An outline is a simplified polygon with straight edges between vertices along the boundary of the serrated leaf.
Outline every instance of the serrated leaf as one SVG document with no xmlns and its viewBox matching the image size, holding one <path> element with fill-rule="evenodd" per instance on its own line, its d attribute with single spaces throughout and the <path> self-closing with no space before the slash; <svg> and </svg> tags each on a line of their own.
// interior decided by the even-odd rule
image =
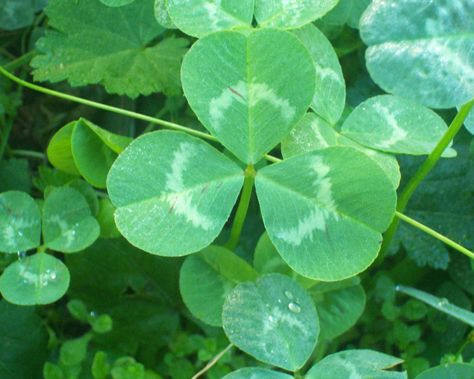
<svg viewBox="0 0 474 379">
<path fill-rule="evenodd" d="M 222 326 L 221 314 L 224 301 L 227 295 L 233 287 L 242 282 L 256 280 L 257 274 L 248 263 L 232 252 L 222 247 L 216 246 L 210 246 L 202 251 L 187 258 L 183 264 L 180 273 L 180 291 L 184 302 L 193 315 L 208 324 L 214 326 Z"/>
<path fill-rule="evenodd" d="M 314 94 L 315 72 L 311 58 L 307 51 L 295 36 L 288 32 L 270 29 L 262 29 L 251 32 L 247 35 L 236 32 L 218 32 L 205 37 L 196 42 L 184 58 L 182 70 L 183 89 L 191 107 L 205 127 L 227 148 L 242 161 L 248 163 L 256 163 L 284 137 L 295 123 L 301 118 L 308 107 Z"/>
<path fill-rule="evenodd" d="M 364 146 L 390 153 L 400 154 L 423 155 L 429 155 L 446 132 L 448 127 L 442 118 L 431 110 L 411 101 L 395 96 L 383 95 L 370 98 L 355 108 L 342 125 L 341 134 L 359 143 Z M 457 154 L 452 148 L 448 148 L 443 154 L 444 157 L 452 157 Z"/>
<path fill-rule="evenodd" d="M 50 194 L 46 197 L 43 207 L 43 232 L 44 244 L 50 249 L 67 253 L 73 253 L 84 249 L 89 246 L 99 237 L 100 231 L 99 225 L 93 216 L 89 205 L 85 199 L 77 190 L 67 187 L 60 187 L 52 190 Z"/>
<path fill-rule="evenodd" d="M 469 0 L 440 0 L 436 1 L 422 0 L 374 0 L 362 16 L 360 27 L 361 37 L 369 47 L 366 53 L 367 67 L 374 81 L 387 92 L 411 99 L 433 108 L 448 108 L 465 103 L 472 98 L 474 91 L 474 17 L 474 3 Z"/>
<path fill-rule="evenodd" d="M 474 366 L 470 364 L 466 363 L 451 363 L 445 365 L 434 367 L 419 374 L 415 379 L 472 379 L 474 376 Z"/>
<path fill-rule="evenodd" d="M 109 7 L 96 0 L 82 0 L 78 2 L 58 0 L 50 0 L 46 9 L 51 29 L 37 43 L 38 55 L 32 61 L 34 80 L 56 82 L 67 80 L 71 86 L 83 86 L 89 84 L 102 84 L 108 92 L 135 97 L 161 91 L 169 95 L 176 95 L 180 93 L 179 71 L 181 59 L 185 52 L 187 41 L 183 39 L 169 38 L 153 43 L 165 30 L 158 26 L 153 13 L 153 0 L 143 0 L 121 7 Z"/>
<path fill-rule="evenodd" d="M 159 131 L 143 135 L 136 139 L 118 158 L 110 170 L 107 183 L 108 192 L 113 203 L 117 208 L 115 218 L 118 229 L 132 244 L 150 253 L 167 256 L 179 256 L 198 251 L 207 246 L 215 239 L 229 216 L 243 183 L 243 171 L 231 160 L 204 142 L 180 132 Z M 180 236 L 187 236 L 183 240 Z"/>
<path fill-rule="evenodd" d="M 224 331 L 231 342 L 260 361 L 289 370 L 294 371 L 302 367 L 311 354 L 316 344 L 319 332 L 319 325 L 317 313 L 313 303 L 307 292 L 291 279 L 283 275 L 277 274 L 270 274 L 261 277 L 256 283 L 243 283 L 238 285 L 229 293 L 224 304 L 222 318 Z"/>
<path fill-rule="evenodd" d="M 402 363 L 402 360 L 385 354 L 370 350 L 349 350 L 343 351 L 327 356 L 311 368 L 305 377 L 307 379 L 337 379 L 353 377 L 358 378 L 403 379 L 408 379 L 406 372 L 385 371 L 391 368 Z"/>
<path fill-rule="evenodd" d="M 154 11 L 155 17 L 158 23 L 162 26 L 168 29 L 174 29 L 178 28 L 176 26 L 172 20 L 169 14 L 168 7 L 168 0 L 155 0 L 155 6 Z"/>
<path fill-rule="evenodd" d="M 324 120 L 313 113 L 307 113 L 292 129 L 290 133 L 281 143 L 281 150 L 284 158 L 326 148 L 332 146 L 347 146 L 355 148 L 368 156 L 382 169 L 393 184 L 394 188 L 398 188 L 401 178 L 400 169 L 398 164 L 396 158 L 388 154 L 376 151 L 365 147 L 347 137 L 343 136 Z"/>
<path fill-rule="evenodd" d="M 254 367 L 250 368 L 242 368 L 227 375 L 222 379 L 292 379 L 293 377 L 284 373 L 274 371 L 267 369 Z"/>
<path fill-rule="evenodd" d="M 338 4 L 338 0 L 256 0 L 255 5 L 255 17 L 258 23 L 262 27 L 296 28 L 309 23 L 323 16 Z"/>
<path fill-rule="evenodd" d="M 26 193 L 18 191 L 9 191 L 0 194 L 0 251 L 6 253 L 15 253 L 28 250 L 36 247 L 40 245 L 41 222 L 41 217 L 39 208 L 35 201 Z"/>
<path fill-rule="evenodd" d="M 336 124 L 342 114 L 345 104 L 345 83 L 341 67 L 339 63 L 337 55 L 328 39 L 313 25 L 311 24 L 304 27 L 293 31 L 300 40 L 306 47 L 310 53 L 313 59 L 316 71 L 316 88 L 311 105 L 314 112 L 332 124 Z"/>
<path fill-rule="evenodd" d="M 167 8 L 172 21 L 181 30 L 185 33 L 196 37 L 200 37 L 217 31 L 241 28 L 250 28 L 253 17 L 254 5 L 254 0 L 225 1 L 219 0 L 167 0 Z"/>
<path fill-rule="evenodd" d="M 70 278 L 68 268 L 58 259 L 45 253 L 39 253 L 22 259 L 15 262 L 6 268 L 0 278 L 0 291 L 5 299 L 10 302 L 19 305 L 25 305 L 48 304 L 54 302 L 62 297 L 66 292 L 68 288 Z"/>
<path fill-rule="evenodd" d="M 370 158 L 355 149 L 347 147 L 332 147 L 297 156 L 267 167 L 259 171 L 256 178 L 256 188 L 264 222 L 270 238 L 282 257 L 294 271 L 309 278 L 327 281 L 341 280 L 353 276 L 367 268 L 376 257 L 382 240 L 381 233 L 389 226 L 395 210 L 396 197 L 395 190 L 386 175 Z"/>
</svg>

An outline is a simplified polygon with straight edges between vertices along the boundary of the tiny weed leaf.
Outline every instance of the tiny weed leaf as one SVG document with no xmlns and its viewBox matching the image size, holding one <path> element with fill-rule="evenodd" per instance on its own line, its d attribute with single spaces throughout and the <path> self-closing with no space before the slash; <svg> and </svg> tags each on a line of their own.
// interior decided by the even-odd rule
<svg viewBox="0 0 474 379">
<path fill-rule="evenodd" d="M 118 229 L 132 244 L 150 253 L 167 256 L 179 256 L 195 252 L 209 245 L 217 236 L 229 216 L 243 183 L 243 171 L 232 161 L 206 143 L 180 132 L 160 131 L 144 135 L 135 140 L 118 158 L 110 170 L 107 187 L 111 199 L 116 208 L 115 219 Z"/>
<path fill-rule="evenodd" d="M 290 278 L 279 274 L 269 274 L 261 277 L 254 283 L 249 282 L 237 285 L 228 295 L 224 304 L 222 318 L 224 330 L 230 341 L 239 348 L 263 362 L 292 371 L 301 368 L 310 356 L 316 344 L 319 333 L 319 325 L 318 316 L 312 300 L 306 291 Z"/>
<path fill-rule="evenodd" d="M 15 253 L 25 251 L 39 246 L 40 242 L 41 228 L 41 217 L 39 208 L 35 201 L 26 192 L 14 191 L 9 191 L 0 194 L 0 251 L 6 253 Z"/>
<path fill-rule="evenodd" d="M 304 115 L 313 97 L 315 85 L 315 70 L 310 56 L 305 48 L 294 35 L 288 32 L 270 29 L 263 29 L 251 32 L 247 35 L 236 32 L 218 32 L 201 39 L 193 45 L 183 61 L 182 74 L 183 89 L 192 108 L 205 127 L 244 163 L 256 163 L 284 137 L 295 123 Z"/>
<path fill-rule="evenodd" d="M 329 281 L 341 280 L 353 276 L 367 268 L 376 257 L 382 240 L 381 234 L 388 226 L 394 214 L 396 199 L 395 190 L 385 174 L 373 161 L 364 154 L 350 147 L 332 147 L 297 156 L 260 170 L 256 179 L 256 188 L 264 222 L 270 238 L 283 258 L 293 270 L 302 275 L 313 279 Z"/>
<path fill-rule="evenodd" d="M 3 297 L 10 302 L 19 305 L 27 305 L 48 304 L 54 302 L 62 297 L 68 289 L 70 277 L 67 267 L 58 259 L 45 253 L 38 253 L 31 256 L 20 259 L 7 267 L 0 278 L 0 291 Z"/>
<path fill-rule="evenodd" d="M 360 27 L 361 37 L 369 47 L 366 53 L 367 67 L 373 80 L 387 92 L 406 97 L 433 108 L 448 108 L 465 103 L 472 98 L 474 91 L 474 15 L 474 3 L 470 0 L 440 0 L 436 1 L 390 0 L 374 0 L 362 16 Z"/>
<path fill-rule="evenodd" d="M 252 368 L 242 368 L 227 375 L 222 379 L 293 379 L 293 377 L 287 374 L 262 368 Z"/>
</svg>

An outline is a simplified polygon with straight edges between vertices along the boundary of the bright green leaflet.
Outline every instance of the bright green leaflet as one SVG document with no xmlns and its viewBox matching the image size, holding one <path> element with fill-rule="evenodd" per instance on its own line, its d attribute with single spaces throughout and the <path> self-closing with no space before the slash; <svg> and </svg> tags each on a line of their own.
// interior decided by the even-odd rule
<svg viewBox="0 0 474 379">
<path fill-rule="evenodd" d="M 415 378 L 417 379 L 472 379 L 474 376 L 474 366 L 470 364 L 464 363 L 453 363 L 440 366 L 434 367 L 422 373 Z"/>
<path fill-rule="evenodd" d="M 262 27 L 295 28 L 302 26 L 322 17 L 338 3 L 338 0 L 256 0 L 255 5 L 255 17 L 258 23 Z"/>
<path fill-rule="evenodd" d="M 0 194 L 0 252 L 9 253 L 15 253 L 28 250 L 36 247 L 40 245 L 41 222 L 41 217 L 39 208 L 35 201 L 26 193 L 18 191 L 9 191 Z"/>
<path fill-rule="evenodd" d="M 329 341 L 335 338 L 350 329 L 357 321 L 364 311 L 366 300 L 364 289 L 360 284 L 359 278 L 355 277 L 339 282 L 326 283 L 322 282 L 311 287 L 308 291 L 315 302 L 319 317 L 321 330 L 320 338 Z"/>
<path fill-rule="evenodd" d="M 368 99 L 355 108 L 342 125 L 341 134 L 359 143 L 364 146 L 391 153 L 399 154 L 426 155 L 430 154 L 447 130 L 447 126 L 443 119 L 431 110 L 411 101 L 396 96 L 382 95 Z M 452 148 L 448 148 L 443 154 L 444 157 L 452 157 L 457 154 Z"/>
<path fill-rule="evenodd" d="M 60 128 L 53 136 L 50 141 L 47 148 L 47 156 L 49 161 L 53 166 L 62 171 L 72 175 L 80 175 L 73 158 L 71 144 L 71 137 L 77 121 L 73 121 Z"/>
<path fill-rule="evenodd" d="M 292 371 L 301 368 L 310 356 L 316 344 L 319 332 L 319 325 L 317 313 L 311 298 L 306 291 L 290 278 L 279 274 L 269 274 L 260 277 L 255 283 L 243 283 L 236 286 L 229 294 L 224 304 L 222 318 L 224 331 L 231 342 L 240 349 L 250 354 L 255 358 L 263 362 Z"/>
<path fill-rule="evenodd" d="M 289 135 L 282 141 L 281 146 L 282 154 L 285 159 L 292 156 L 316 150 L 320 150 L 332 146 L 348 146 L 356 148 L 371 158 L 383 170 L 392 183 L 395 189 L 399 186 L 401 175 L 399 166 L 395 157 L 393 156 L 364 147 L 358 143 L 338 133 L 334 128 L 321 118 L 312 113 L 307 113 L 291 131 Z"/>
<path fill-rule="evenodd" d="M 35 0 L 2 0 L 1 4 L 2 10 L 0 13 L 0 29 L 7 30 L 14 30 L 22 28 L 31 25 L 34 19 L 35 9 Z"/>
<path fill-rule="evenodd" d="M 201 37 L 216 31 L 243 28 L 250 28 L 253 17 L 254 4 L 254 0 L 241 0 L 237 1 L 233 0 L 167 0 L 167 5 L 170 17 L 176 26 L 186 34 L 197 37 Z"/>
<path fill-rule="evenodd" d="M 218 32 L 203 38 L 196 42 L 184 58 L 182 69 L 183 89 L 191 107 L 205 127 L 227 148 L 243 162 L 253 164 L 260 160 L 262 156 L 278 144 L 296 122 L 303 116 L 311 101 L 315 86 L 315 70 L 310 56 L 305 48 L 293 34 L 281 30 L 264 29 L 251 32 L 247 35 L 236 32 Z"/>
<path fill-rule="evenodd" d="M 243 183 L 243 171 L 232 161 L 203 141 L 180 132 L 159 131 L 143 135 L 136 139 L 118 158 L 109 172 L 107 187 L 111 200 L 116 207 L 115 220 L 118 228 L 128 241 L 143 250 L 155 254 L 167 256 L 178 256 L 196 252 L 209 245 L 218 235 L 229 216 Z"/>
<path fill-rule="evenodd" d="M 162 26 L 168 29 L 175 29 L 177 28 L 173 21 L 172 21 L 167 8 L 168 0 L 155 0 L 155 6 L 154 11 L 155 17 L 158 23 Z"/>
<path fill-rule="evenodd" d="M 376 257 L 382 241 L 381 233 L 388 227 L 394 214 L 396 199 L 395 190 L 385 174 L 374 162 L 363 153 L 349 147 L 330 147 L 326 149 L 297 156 L 267 167 L 259 171 L 256 178 L 256 189 L 265 226 L 272 241 L 282 257 L 294 271 L 309 278 L 326 281 L 337 281 L 353 276 L 365 270 Z"/>
<path fill-rule="evenodd" d="M 119 7 L 130 4 L 131 3 L 135 1 L 136 0 L 100 0 L 102 3 L 108 6 L 113 7 Z"/>
<path fill-rule="evenodd" d="M 387 92 L 406 97 L 433 108 L 448 108 L 465 103 L 471 99 L 474 93 L 474 9 L 474 3 L 469 0 L 439 0 L 435 1 L 425 0 L 418 1 L 408 0 L 374 0 L 363 15 L 360 24 L 361 37 L 369 47 L 366 53 L 367 67 L 373 80 Z"/>
<path fill-rule="evenodd" d="M 466 310 L 455 305 L 451 303 L 447 299 L 438 297 L 417 289 L 411 287 L 403 286 L 397 286 L 397 291 L 401 292 L 417 299 L 431 306 L 436 309 L 457 319 L 473 327 L 474 327 L 474 313 Z"/>
<path fill-rule="evenodd" d="M 67 253 L 73 253 L 84 249 L 92 244 L 98 237 L 100 233 L 100 227 L 96 220 L 92 215 L 89 205 L 83 196 L 76 189 L 65 187 L 61 187 L 52 190 L 50 194 L 46 197 L 43 207 L 43 232 L 44 244 L 50 249 Z"/>
<path fill-rule="evenodd" d="M 345 104 L 345 83 L 341 67 L 334 49 L 328 39 L 313 25 L 311 24 L 295 30 L 293 32 L 307 48 L 313 59 L 316 71 L 316 82 L 315 91 L 311 105 L 314 112 L 332 124 L 336 124 L 342 114 Z"/>
<path fill-rule="evenodd" d="M 32 61 L 35 80 L 56 82 L 66 80 L 73 86 L 83 86 L 89 84 L 103 84 L 108 92 L 135 97 L 161 91 L 169 95 L 177 95 L 181 92 L 179 77 L 180 62 L 187 44 L 187 40 L 170 37 L 157 43 L 152 43 L 165 31 L 157 23 L 153 13 L 153 0 L 140 0 L 123 7 L 109 7 L 96 0 L 82 0 L 78 2 L 58 0 L 50 0 L 46 10 L 49 26 L 55 30 L 48 30 L 43 38 L 37 42 L 36 47 L 39 53 Z M 99 32 L 101 37 L 97 38 Z"/>
<path fill-rule="evenodd" d="M 407 372 L 396 372 L 384 371 L 402 363 L 401 359 L 388 355 L 374 351 L 360 349 L 362 350 L 349 350 L 343 351 L 327 356 L 311 368 L 304 379 L 325 379 L 358 378 L 397 379 L 407 379 Z"/>
<path fill-rule="evenodd" d="M 222 326 L 222 321 L 221 317 L 224 301 L 227 295 L 233 287 L 239 283 L 247 281 L 252 281 L 257 279 L 257 274 L 248 263 L 231 251 L 219 246 L 210 246 L 199 253 L 188 257 L 183 264 L 180 273 L 180 291 L 184 302 L 193 315 L 207 324 L 214 326 Z"/>
<path fill-rule="evenodd" d="M 5 299 L 10 302 L 19 305 L 27 305 L 48 304 L 54 302 L 62 297 L 68 289 L 70 277 L 67 267 L 58 259 L 45 253 L 38 253 L 36 254 L 19 260 L 7 267 L 0 278 L 0 292 Z"/>
<path fill-rule="evenodd" d="M 289 375 L 283 373 L 262 368 L 242 368 L 227 375 L 222 379 L 293 379 L 293 377 Z"/>
</svg>

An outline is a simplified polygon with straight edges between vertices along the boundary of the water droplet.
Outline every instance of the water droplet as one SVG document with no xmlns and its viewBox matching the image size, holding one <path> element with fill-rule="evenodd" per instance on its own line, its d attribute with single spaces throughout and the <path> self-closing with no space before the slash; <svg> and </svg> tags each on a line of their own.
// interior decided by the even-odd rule
<svg viewBox="0 0 474 379">
<path fill-rule="evenodd" d="M 282 303 L 282 300 L 280 299 L 278 299 L 278 303 Z"/>
<path fill-rule="evenodd" d="M 23 232 L 19 231 L 18 230 L 18 234 L 17 232 L 18 236 L 22 237 L 23 236 Z"/>
<path fill-rule="evenodd" d="M 19 260 L 23 260 L 26 256 L 26 251 L 19 251 L 18 253 L 17 251 L 18 259 Z"/>
<path fill-rule="evenodd" d="M 268 319 L 271 323 L 275 322 L 275 318 L 274 317 L 270 315 L 268 318 Z"/>
<path fill-rule="evenodd" d="M 400 285 L 396 285 L 395 288 L 395 289 L 397 292 L 401 290 L 401 286 Z"/>
<path fill-rule="evenodd" d="M 57 276 L 56 272 L 51 272 L 49 275 L 50 280 L 54 280 L 58 277 Z"/>
<path fill-rule="evenodd" d="M 94 311 L 91 311 L 90 314 L 91 317 L 96 317 L 97 315 L 98 314 Z"/>
<path fill-rule="evenodd" d="M 291 312 L 296 313 L 300 313 L 301 309 L 301 307 L 297 304 L 293 302 L 291 302 L 288 304 L 288 308 Z"/>
<path fill-rule="evenodd" d="M 284 293 L 287 298 L 291 300 L 293 299 L 293 294 L 289 291 L 285 291 Z"/>
<path fill-rule="evenodd" d="M 448 299 L 444 298 L 440 299 L 437 303 L 437 304 L 439 307 L 443 307 L 449 304 L 449 303 Z"/>
</svg>

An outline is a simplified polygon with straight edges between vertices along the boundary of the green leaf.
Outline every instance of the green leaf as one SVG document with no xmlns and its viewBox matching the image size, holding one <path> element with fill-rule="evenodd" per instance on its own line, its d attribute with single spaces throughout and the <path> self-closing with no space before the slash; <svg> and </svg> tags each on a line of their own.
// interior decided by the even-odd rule
<svg viewBox="0 0 474 379">
<path fill-rule="evenodd" d="M 222 379 L 292 379 L 293 377 L 289 375 L 279 372 L 267 369 L 254 367 L 250 368 L 242 368 L 227 375 Z"/>
<path fill-rule="evenodd" d="M 180 94 L 179 72 L 181 59 L 188 41 L 172 37 L 153 43 L 165 30 L 158 26 L 153 13 L 153 0 L 143 0 L 121 7 L 109 7 L 96 0 L 82 0 L 77 2 L 58 0 L 50 0 L 46 10 L 49 20 L 49 26 L 55 30 L 48 30 L 45 36 L 37 42 L 38 55 L 32 61 L 35 80 L 56 82 L 67 80 L 71 86 L 83 86 L 89 84 L 102 84 L 108 92 L 135 97 L 162 91 L 169 95 L 176 95 Z"/>
<path fill-rule="evenodd" d="M 100 226 L 100 238 L 116 238 L 120 237 L 120 233 L 117 228 L 115 224 L 114 216 L 115 208 L 109 198 L 103 198 L 99 200 L 99 211 L 97 215 L 97 220 Z"/>
<path fill-rule="evenodd" d="M 448 108 L 465 103 L 472 98 L 474 91 L 474 19 L 472 15 L 474 11 L 474 2 L 463 0 L 458 1 L 442 0 L 430 2 L 420 2 L 409 0 L 390 1 L 374 0 L 363 15 L 360 24 L 361 37 L 369 47 L 366 53 L 367 67 L 374 81 L 386 91 L 411 99 L 433 108 Z"/>
<path fill-rule="evenodd" d="M 47 304 L 55 302 L 65 294 L 68 288 L 70 277 L 68 269 L 59 259 L 45 253 L 38 253 L 36 254 L 19 260 L 7 267 L 0 278 L 0 291 L 5 299 L 10 302 L 19 305 L 26 305 Z"/>
<path fill-rule="evenodd" d="M 205 127 L 242 161 L 248 163 L 256 163 L 283 138 L 306 111 L 314 94 L 315 78 L 315 70 L 310 56 L 304 47 L 294 35 L 284 31 L 269 29 L 262 29 L 251 32 L 247 35 L 236 32 L 218 32 L 203 38 L 196 42 L 184 58 L 182 70 L 183 89 L 191 107 Z"/>
<path fill-rule="evenodd" d="M 43 208 L 43 232 L 44 244 L 50 249 L 67 253 L 73 253 L 84 249 L 92 244 L 98 237 L 100 233 L 100 227 L 96 220 L 92 215 L 89 205 L 83 196 L 76 189 L 65 187 L 60 187 L 52 190 L 45 200 Z"/>
<path fill-rule="evenodd" d="M 18 306 L 13 305 L 4 300 L 0 300 L 0 346 L 3 346 L 0 350 L 0 377 L 3 379 L 18 379 L 22 378 L 35 379 L 41 379 L 41 369 L 48 354 L 48 350 L 47 346 L 48 338 L 44 322 L 37 314 L 35 308 Z"/>
<path fill-rule="evenodd" d="M 222 322 L 221 317 L 223 304 L 227 295 L 238 283 L 255 280 L 257 278 L 257 274 L 248 263 L 232 252 L 222 247 L 216 246 L 210 246 L 202 251 L 187 258 L 183 264 L 180 273 L 180 291 L 184 302 L 193 315 L 199 319 L 210 325 L 217 326 L 221 326 Z"/>
<path fill-rule="evenodd" d="M 17 191 L 30 192 L 32 185 L 32 174 L 29 167 L 28 161 L 25 159 L 17 159 L 13 158 L 12 159 L 4 160 L 0 161 L 0 192 L 11 191 Z"/>
<path fill-rule="evenodd" d="M 10 31 L 23 28 L 28 26 L 32 24 L 34 19 L 35 12 L 35 8 L 34 6 L 35 0 L 2 0 L 1 4 L 2 10 L 0 13 L 0 29 Z"/>
<path fill-rule="evenodd" d="M 359 25 L 359 21 L 362 14 L 371 2 L 373 0 L 340 0 L 336 7 L 334 8 L 321 19 L 325 24 L 334 25 L 342 25 L 347 24 L 353 28 L 358 29 Z"/>
<path fill-rule="evenodd" d="M 292 156 L 326 148 L 332 146 L 348 146 L 353 147 L 362 152 L 372 159 L 382 169 L 393 184 L 394 188 L 398 188 L 401 178 L 400 169 L 398 164 L 396 158 L 390 155 L 367 148 L 352 140 L 338 133 L 334 128 L 321 118 L 312 113 L 307 113 L 291 131 L 289 135 L 282 141 L 281 146 L 283 157 L 287 158 Z"/>
<path fill-rule="evenodd" d="M 110 170 L 107 187 L 111 200 L 116 207 L 115 218 L 118 229 L 132 244 L 150 253 L 167 256 L 179 256 L 198 251 L 207 246 L 216 238 L 228 218 L 243 183 L 243 171 L 231 160 L 204 142 L 180 132 L 160 131 L 144 135 L 136 139 L 118 158 Z"/>
<path fill-rule="evenodd" d="M 388 95 L 372 97 L 359 105 L 347 118 L 341 128 L 341 134 L 359 143 L 364 146 L 387 152 L 398 154 L 425 155 L 430 154 L 447 130 L 447 126 L 443 119 L 431 110 L 411 101 L 399 97 Z M 457 153 L 449 147 L 442 155 L 446 157 L 453 157 Z"/>
<path fill-rule="evenodd" d="M 0 194 L 0 251 L 7 253 L 15 253 L 28 250 L 36 247 L 40 245 L 41 222 L 41 217 L 39 208 L 34 200 L 26 193 L 18 191 L 9 191 Z"/>
<path fill-rule="evenodd" d="M 260 361 L 289 370 L 294 371 L 302 367 L 311 354 L 316 344 L 319 332 L 319 323 L 317 313 L 313 303 L 307 292 L 291 279 L 283 275 L 277 274 L 270 274 L 261 277 L 254 283 L 243 283 L 238 285 L 229 293 L 224 304 L 222 318 L 224 331 L 231 342 Z"/>
<path fill-rule="evenodd" d="M 91 334 L 87 333 L 81 337 L 65 341 L 62 345 L 60 349 L 59 356 L 59 360 L 62 366 L 74 366 L 78 365 L 86 359 L 87 352 L 87 348 L 92 336 Z"/>
<path fill-rule="evenodd" d="M 119 7 L 130 4 L 131 3 L 135 1 L 136 0 L 100 0 L 102 3 L 108 6 L 113 7 Z"/>
<path fill-rule="evenodd" d="M 168 7 L 168 0 L 155 0 L 155 6 L 154 11 L 155 17 L 158 23 L 162 26 L 168 29 L 175 29 L 177 28 L 170 16 L 169 14 Z"/>
<path fill-rule="evenodd" d="M 255 9 L 255 17 L 258 23 L 262 27 L 293 28 L 302 26 L 322 17 L 338 3 L 338 0 L 256 0 Z"/>
<path fill-rule="evenodd" d="M 344 281 L 328 283 L 321 282 L 311 287 L 308 291 L 315 302 L 319 317 L 321 329 L 321 333 L 320 338 L 329 341 L 337 337 L 351 328 L 357 321 L 364 311 L 366 299 L 365 293 L 358 277 L 345 280 Z"/>
<path fill-rule="evenodd" d="M 446 298 L 441 298 L 437 297 L 425 292 L 411 287 L 403 286 L 400 285 L 396 287 L 397 291 L 401 292 L 417 299 L 427 304 L 441 312 L 445 313 L 469 325 L 469 326 L 474 327 L 474 313 L 466 310 L 455 305 L 450 303 Z"/>
<path fill-rule="evenodd" d="M 73 121 L 60 128 L 53 136 L 50 141 L 47 148 L 47 156 L 50 163 L 56 168 L 66 173 L 73 175 L 81 175 L 77 168 L 72 153 L 71 138 L 77 121 Z"/>
<path fill-rule="evenodd" d="M 472 379 L 474 376 L 474 366 L 470 364 L 464 363 L 453 363 L 440 366 L 434 367 L 422 373 L 415 378 L 417 379 Z"/>
<path fill-rule="evenodd" d="M 330 147 L 326 149 L 297 156 L 267 167 L 259 171 L 256 178 L 256 188 L 264 222 L 270 238 L 282 257 L 294 271 L 309 278 L 327 281 L 341 280 L 353 276 L 366 269 L 376 258 L 382 239 L 381 233 L 388 227 L 394 214 L 396 199 L 395 190 L 385 174 L 373 161 L 364 154 L 350 147 Z"/>
<path fill-rule="evenodd" d="M 185 33 L 197 37 L 201 37 L 216 31 L 240 28 L 250 28 L 253 17 L 254 4 L 254 0 L 225 1 L 219 0 L 167 0 L 167 5 L 170 17 L 176 26 Z"/>
<path fill-rule="evenodd" d="M 335 124 L 341 116 L 345 105 L 345 83 L 341 67 L 339 63 L 337 55 L 328 39 L 313 25 L 311 24 L 293 31 L 296 35 L 309 51 L 313 59 L 316 71 L 316 88 L 311 105 L 313 111 L 330 123 Z"/>
<path fill-rule="evenodd" d="M 305 377 L 307 379 L 337 379 L 353 377 L 358 378 L 403 379 L 407 379 L 407 372 L 384 371 L 404 362 L 402 360 L 385 354 L 374 351 L 373 350 L 349 350 L 343 351 L 327 356 L 311 368 Z"/>
</svg>

